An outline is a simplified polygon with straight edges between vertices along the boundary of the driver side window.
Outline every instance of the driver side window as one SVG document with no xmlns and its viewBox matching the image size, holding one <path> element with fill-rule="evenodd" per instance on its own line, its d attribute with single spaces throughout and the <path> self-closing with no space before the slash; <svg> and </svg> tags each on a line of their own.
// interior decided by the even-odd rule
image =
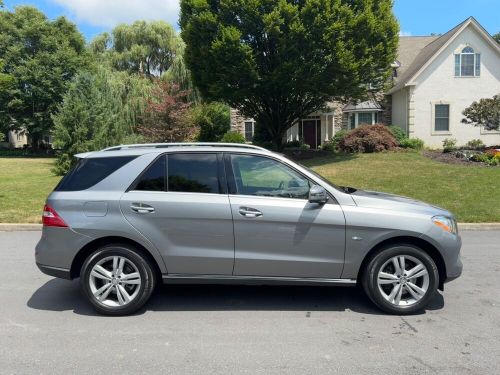
<svg viewBox="0 0 500 375">
<path fill-rule="evenodd" d="M 235 181 L 237 195 L 247 195 L 277 197 L 303 199 L 308 199 L 310 184 L 309 180 L 282 163 L 273 159 L 251 155 L 231 155 L 231 165 Z"/>
</svg>

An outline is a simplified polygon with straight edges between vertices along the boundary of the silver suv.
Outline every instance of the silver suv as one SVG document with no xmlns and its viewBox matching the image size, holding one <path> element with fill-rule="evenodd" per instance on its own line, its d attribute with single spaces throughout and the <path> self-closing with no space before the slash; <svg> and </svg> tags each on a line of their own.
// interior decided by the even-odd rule
<svg viewBox="0 0 500 375">
<path fill-rule="evenodd" d="M 424 309 L 443 284 L 459 276 L 462 270 L 460 255 L 461 242 L 453 215 L 446 210 L 404 197 L 334 185 L 312 171 L 278 154 L 251 145 L 199 144 L 161 144 L 120 146 L 76 156 L 79 160 L 75 168 L 65 176 L 48 198 L 43 213 L 43 234 L 36 248 L 36 263 L 45 274 L 68 279 L 80 277 L 82 290 L 98 312 L 110 315 L 129 314 L 144 306 L 160 279 L 164 283 L 189 283 L 361 285 L 376 306 L 388 313 L 407 314 Z"/>
</svg>

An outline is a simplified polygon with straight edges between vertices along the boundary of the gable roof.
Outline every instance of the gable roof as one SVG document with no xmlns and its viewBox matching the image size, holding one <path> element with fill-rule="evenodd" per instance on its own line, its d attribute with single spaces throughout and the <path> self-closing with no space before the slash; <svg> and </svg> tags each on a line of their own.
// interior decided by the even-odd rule
<svg viewBox="0 0 500 375">
<path fill-rule="evenodd" d="M 496 42 L 480 24 L 472 17 L 470 17 L 446 33 L 440 36 L 418 37 L 400 37 L 398 52 L 398 60 L 401 66 L 398 70 L 399 77 L 396 79 L 395 84 L 387 93 L 391 94 L 403 88 L 409 83 L 424 69 L 429 65 L 442 50 L 448 46 L 462 30 L 472 23 L 476 28 L 490 43 L 500 54 L 500 47 Z"/>
</svg>

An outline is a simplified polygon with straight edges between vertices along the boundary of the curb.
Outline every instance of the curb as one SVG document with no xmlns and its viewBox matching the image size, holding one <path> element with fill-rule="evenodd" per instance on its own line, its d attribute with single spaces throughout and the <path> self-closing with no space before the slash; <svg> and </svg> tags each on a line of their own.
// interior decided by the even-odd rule
<svg viewBox="0 0 500 375">
<path fill-rule="evenodd" d="M 458 227 L 460 231 L 500 231 L 500 223 L 458 223 Z M 42 224 L 26 224 L 4 223 L 0 223 L 0 232 L 26 231 L 42 231 Z"/>
</svg>

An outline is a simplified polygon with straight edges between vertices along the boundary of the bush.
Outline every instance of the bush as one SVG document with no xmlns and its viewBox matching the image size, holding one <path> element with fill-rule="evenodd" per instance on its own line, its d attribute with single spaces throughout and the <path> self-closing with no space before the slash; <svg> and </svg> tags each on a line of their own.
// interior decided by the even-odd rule
<svg viewBox="0 0 500 375">
<path fill-rule="evenodd" d="M 221 140 L 221 142 L 228 143 L 244 143 L 246 142 L 244 137 L 241 133 L 234 131 L 230 131 L 225 133 Z"/>
<path fill-rule="evenodd" d="M 482 140 L 478 139 L 474 139 L 466 143 L 466 148 L 475 149 L 480 149 L 484 147 L 484 144 Z"/>
<path fill-rule="evenodd" d="M 443 152 L 448 153 L 446 152 L 450 152 L 456 150 L 456 146 L 457 140 L 453 138 L 447 138 L 443 140 Z"/>
<path fill-rule="evenodd" d="M 328 141 L 324 142 L 321 148 L 323 151 L 335 152 L 335 145 L 333 141 L 331 140 L 332 141 Z"/>
<path fill-rule="evenodd" d="M 216 102 L 211 102 L 213 103 L 200 104 L 192 108 L 191 113 L 192 123 L 199 128 L 199 132 L 198 141 L 203 142 L 219 142 L 230 129 L 230 110 L 228 106 L 222 103 Z"/>
<path fill-rule="evenodd" d="M 283 148 L 300 148 L 300 147 L 302 144 L 303 143 L 299 140 L 293 140 L 295 141 L 290 141 L 286 142 L 283 146 Z"/>
<path fill-rule="evenodd" d="M 408 148 L 418 150 L 420 150 L 424 148 L 424 141 L 418 138 L 405 138 L 399 142 L 401 148 Z"/>
<path fill-rule="evenodd" d="M 343 141 L 343 139 L 348 132 L 347 131 L 342 129 L 342 130 L 337 131 L 333 137 L 332 137 L 331 141 L 333 145 L 335 151 L 339 149 L 339 144 L 342 139 Z"/>
<path fill-rule="evenodd" d="M 400 145 L 401 145 L 401 143 L 408 139 L 408 136 L 406 134 L 400 127 L 396 126 L 389 126 L 389 128 L 391 132 L 394 136 Z"/>
<path fill-rule="evenodd" d="M 4 133 L 2 132 L 0 132 L 0 142 L 4 142 L 6 138 Z"/>
<path fill-rule="evenodd" d="M 360 152 L 364 153 L 379 152 L 386 150 L 394 150 L 398 145 L 397 140 L 387 126 L 379 124 L 373 125 L 363 125 L 349 132 L 339 141 L 338 146 L 341 151 L 351 153 Z"/>
<path fill-rule="evenodd" d="M 303 150 L 309 150 L 311 148 L 309 144 L 303 143 L 300 145 L 300 149 Z"/>
</svg>

